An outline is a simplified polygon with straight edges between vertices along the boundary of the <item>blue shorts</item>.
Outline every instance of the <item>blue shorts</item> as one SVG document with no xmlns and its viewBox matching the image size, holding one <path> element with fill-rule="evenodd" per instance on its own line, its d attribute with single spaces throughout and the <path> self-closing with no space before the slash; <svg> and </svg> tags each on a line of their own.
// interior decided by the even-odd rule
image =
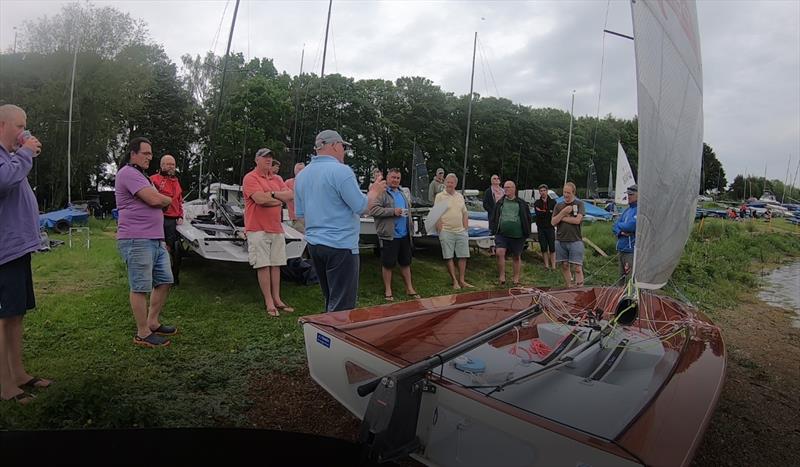
<svg viewBox="0 0 800 467">
<path fill-rule="evenodd" d="M 582 241 L 563 242 L 555 241 L 556 263 L 567 262 L 573 264 L 582 265 L 584 256 L 584 245 Z"/>
<path fill-rule="evenodd" d="M 127 267 L 130 290 L 134 292 L 146 293 L 151 292 L 154 287 L 165 284 L 173 284 L 173 278 L 169 256 L 163 240 L 140 239 L 119 239 L 117 245 L 121 256 Z"/>
</svg>

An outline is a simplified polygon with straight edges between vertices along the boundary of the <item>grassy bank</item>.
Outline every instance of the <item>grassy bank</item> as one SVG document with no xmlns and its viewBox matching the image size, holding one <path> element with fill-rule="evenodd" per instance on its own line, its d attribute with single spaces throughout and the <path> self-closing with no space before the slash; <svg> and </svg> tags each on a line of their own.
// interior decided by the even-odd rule
<svg viewBox="0 0 800 467">
<path fill-rule="evenodd" d="M 178 325 L 180 332 L 169 349 L 151 350 L 133 346 L 131 340 L 135 329 L 129 308 L 125 268 L 116 252 L 113 225 L 92 221 L 92 248 L 62 246 L 33 258 L 38 308 L 25 319 L 25 359 L 30 372 L 58 381 L 26 408 L 12 403 L 0 403 L 0 429 L 11 429 L 208 426 L 247 426 L 247 414 L 253 404 L 247 393 L 253 378 L 276 371 L 288 372 L 302 368 L 305 359 L 301 330 L 297 323 L 297 315 L 321 312 L 322 299 L 318 287 L 284 284 L 283 299 L 299 311 L 276 319 L 266 317 L 254 272 L 246 265 L 210 263 L 194 257 L 184 261 L 181 286 L 172 291 L 164 312 L 164 323 Z M 742 291 L 750 291 L 759 284 L 754 265 L 778 262 L 787 256 L 800 256 L 800 239 L 794 227 L 776 220 L 770 227 L 762 222 L 738 223 L 714 220 L 705 222 L 702 231 L 696 228 L 682 261 L 673 278 L 686 297 L 711 314 L 735 302 Z M 586 226 L 584 234 L 612 257 L 586 253 L 587 284 L 610 284 L 616 279 L 617 265 L 609 223 Z M 413 271 L 417 291 L 425 297 L 451 293 L 445 268 L 436 251 L 421 251 L 414 260 Z M 362 255 L 360 306 L 384 303 L 378 259 L 367 250 Z M 560 286 L 561 274 L 545 271 L 537 254 L 525 253 L 523 283 L 541 286 Z M 495 259 L 479 254 L 469 261 L 468 280 L 480 288 L 493 288 L 496 283 Z M 402 283 L 395 277 L 395 297 L 403 299 Z"/>
</svg>

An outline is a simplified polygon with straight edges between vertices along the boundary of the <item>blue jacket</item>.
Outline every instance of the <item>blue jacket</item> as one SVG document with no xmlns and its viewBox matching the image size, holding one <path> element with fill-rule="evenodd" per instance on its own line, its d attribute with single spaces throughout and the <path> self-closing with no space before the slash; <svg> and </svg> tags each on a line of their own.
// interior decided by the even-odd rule
<svg viewBox="0 0 800 467">
<path fill-rule="evenodd" d="M 616 246 L 617 251 L 624 253 L 631 253 L 634 251 L 637 213 L 637 203 L 632 203 L 622 214 L 617 220 L 613 227 L 613 232 L 618 238 Z M 626 236 L 622 235 L 623 232 L 630 234 Z"/>
</svg>

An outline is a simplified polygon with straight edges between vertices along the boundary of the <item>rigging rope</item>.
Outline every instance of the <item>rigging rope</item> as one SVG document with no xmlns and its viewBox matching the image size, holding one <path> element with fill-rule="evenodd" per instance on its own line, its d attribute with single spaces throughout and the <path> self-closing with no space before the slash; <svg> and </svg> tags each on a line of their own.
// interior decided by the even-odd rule
<svg viewBox="0 0 800 467">
<path fill-rule="evenodd" d="M 607 29 L 609 12 L 610 10 L 610 4 L 611 0 L 608 0 L 606 8 L 605 19 L 602 37 L 602 45 L 601 60 L 600 75 L 596 116 L 595 128 L 592 147 L 592 157 L 596 154 L 595 150 L 597 137 L 597 133 L 599 128 L 599 117 L 604 71 L 605 47 L 605 36 L 606 38 L 605 30 Z"/>
</svg>

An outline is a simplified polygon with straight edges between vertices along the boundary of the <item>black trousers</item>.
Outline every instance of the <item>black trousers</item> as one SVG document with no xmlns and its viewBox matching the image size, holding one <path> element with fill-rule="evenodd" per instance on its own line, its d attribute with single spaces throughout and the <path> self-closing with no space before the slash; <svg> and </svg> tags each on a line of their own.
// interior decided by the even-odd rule
<svg viewBox="0 0 800 467">
<path fill-rule="evenodd" d="M 337 249 L 322 245 L 316 245 L 308 244 L 308 248 L 315 269 L 319 279 L 319 283 L 325 300 L 326 312 L 348 310 L 355 308 L 357 300 L 359 278 L 360 256 L 353 253 L 348 249 Z"/>
</svg>

